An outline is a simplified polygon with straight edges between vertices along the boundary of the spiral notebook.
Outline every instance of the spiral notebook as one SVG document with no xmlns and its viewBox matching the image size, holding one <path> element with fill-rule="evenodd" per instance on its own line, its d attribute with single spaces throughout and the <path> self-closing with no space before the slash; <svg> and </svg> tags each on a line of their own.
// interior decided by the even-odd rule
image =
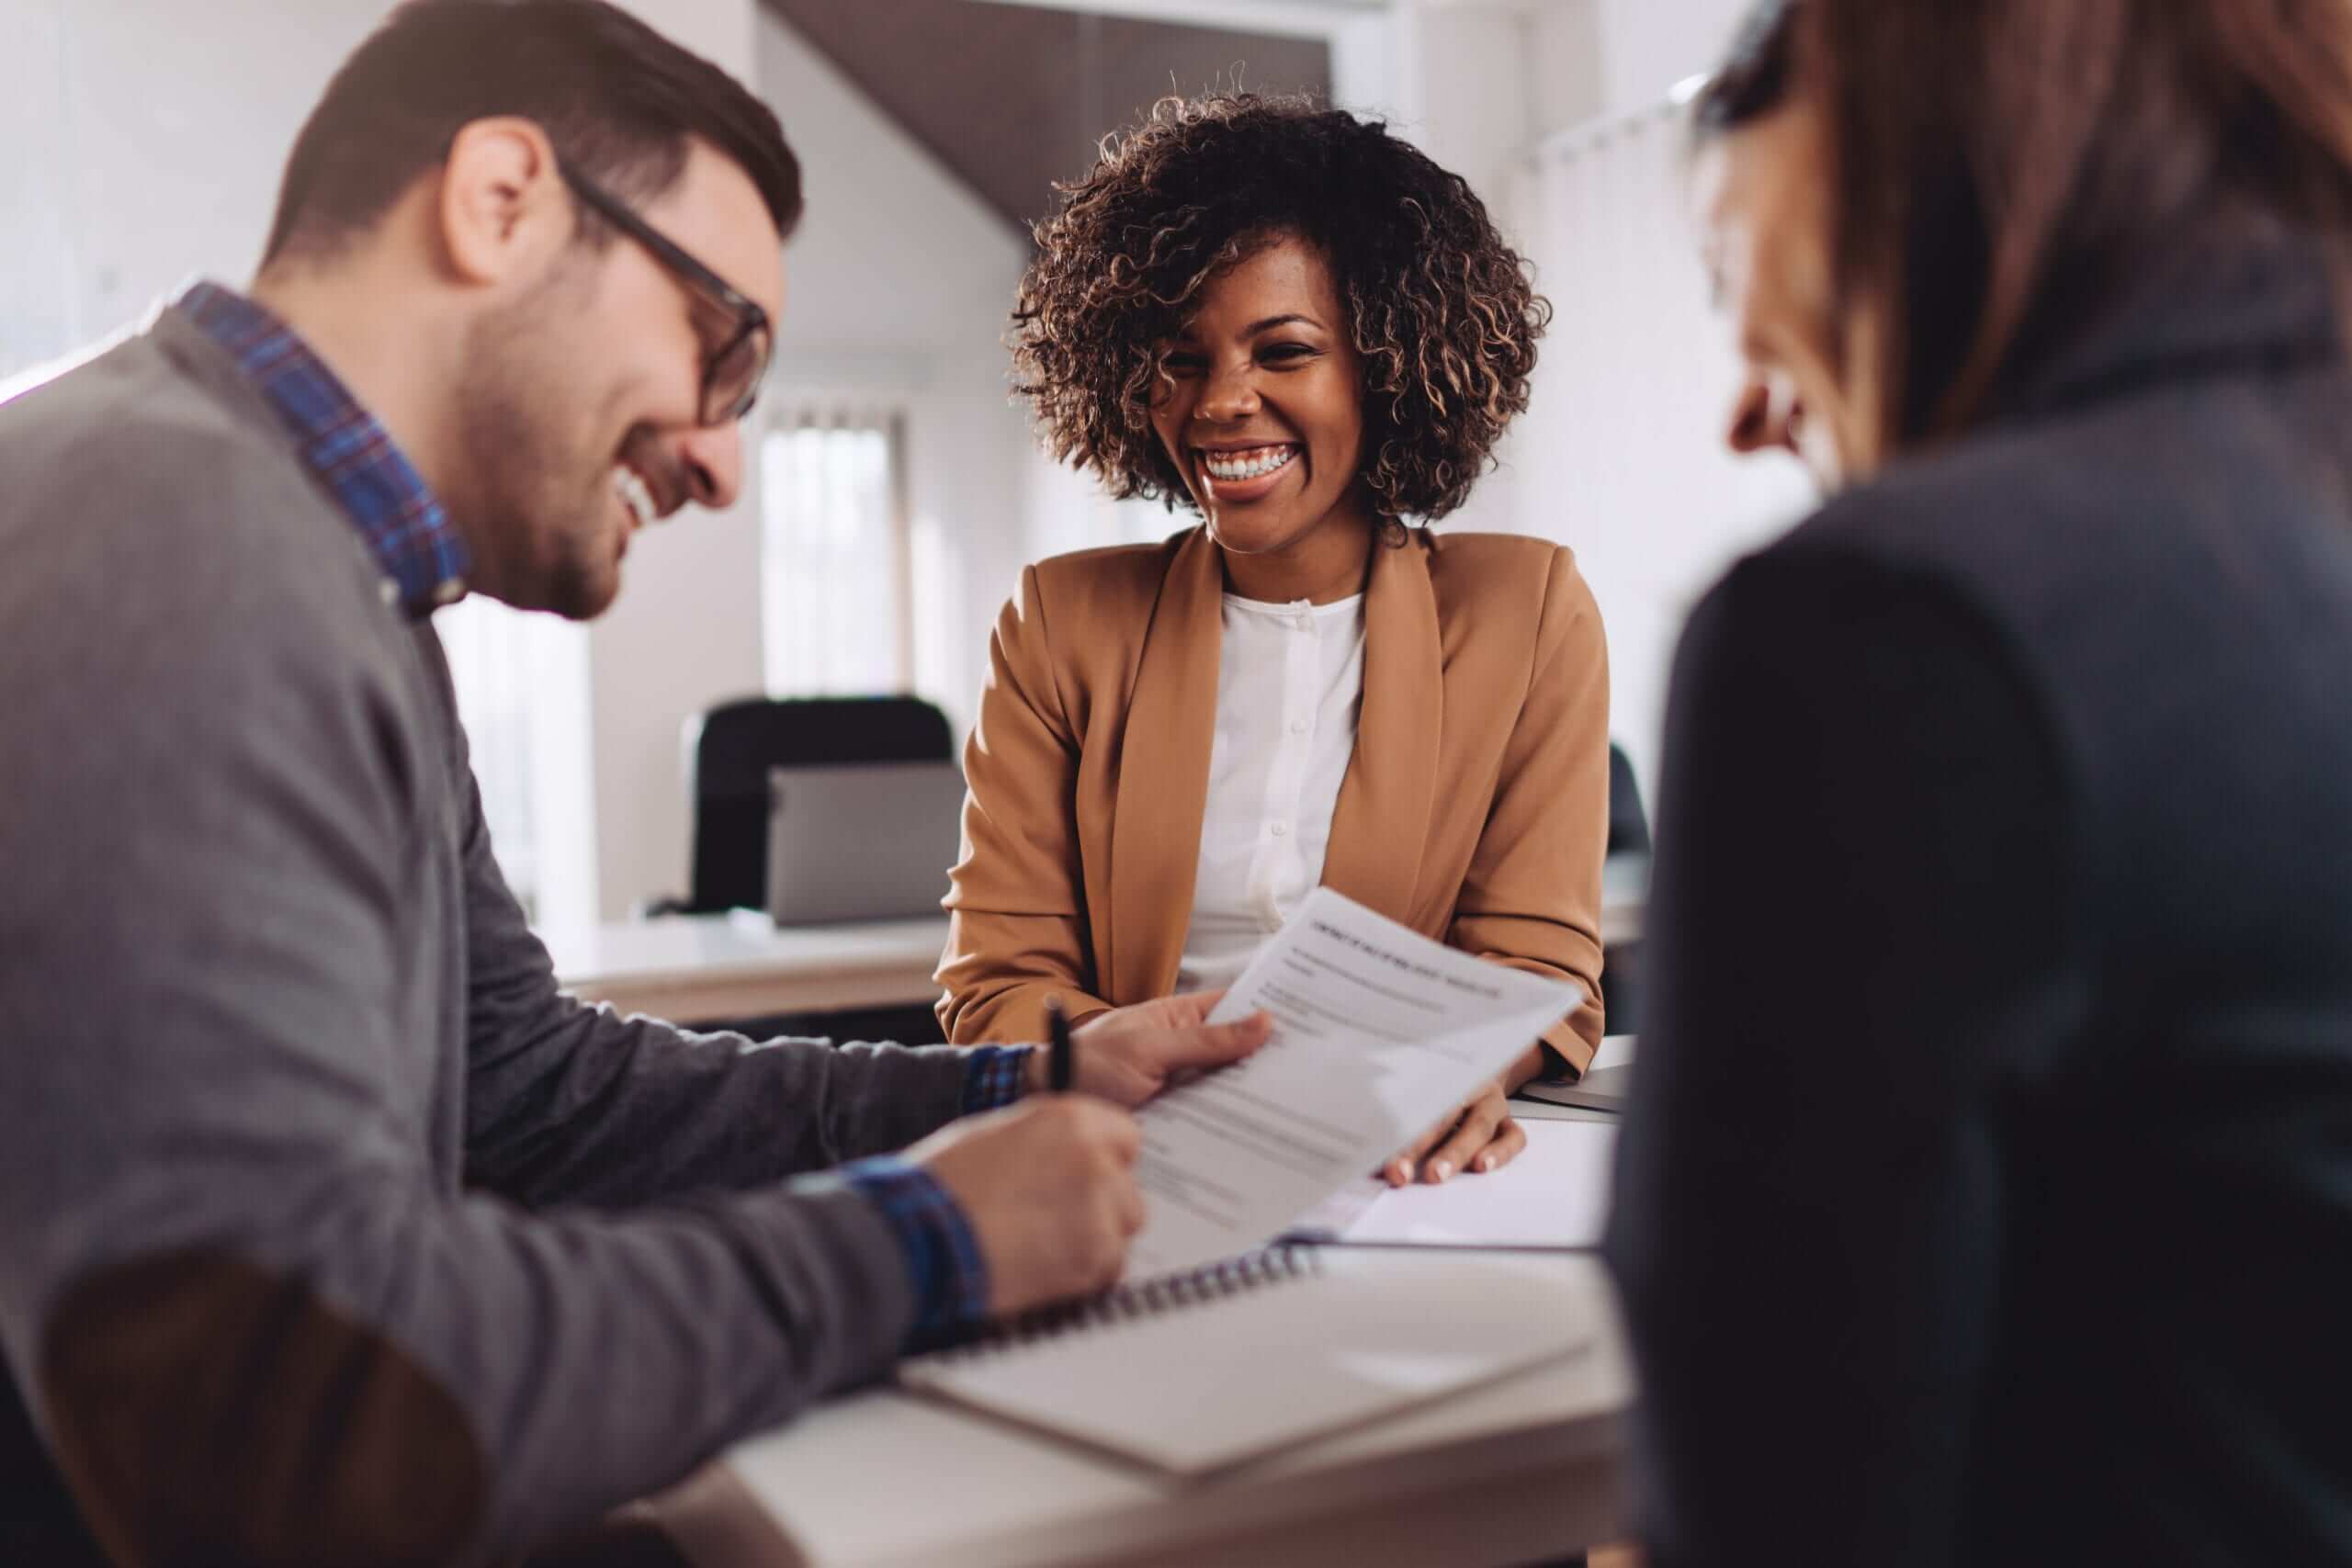
<svg viewBox="0 0 2352 1568">
<path fill-rule="evenodd" d="M 899 1372 L 902 1385 L 1187 1477 L 1227 1470 L 1304 1439 L 1347 1428 L 1589 1348 L 1591 1330 L 1571 1309 L 1566 1259 L 1334 1252 L 1277 1247 L 1208 1268 L 1123 1287 L 1082 1307 L 1005 1324 L 971 1344 L 908 1359 Z"/>
</svg>

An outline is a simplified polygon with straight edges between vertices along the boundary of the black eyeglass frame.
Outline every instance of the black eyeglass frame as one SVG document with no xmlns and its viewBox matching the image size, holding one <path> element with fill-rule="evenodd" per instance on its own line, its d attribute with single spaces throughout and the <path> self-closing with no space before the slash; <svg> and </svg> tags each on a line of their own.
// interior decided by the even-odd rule
<svg viewBox="0 0 2352 1568">
<path fill-rule="evenodd" d="M 741 421 L 754 405 L 770 362 L 774 342 L 773 324 L 764 310 L 559 154 L 556 166 L 568 186 L 581 200 L 644 247 L 671 272 L 724 312 L 736 323 L 724 344 L 705 357 L 698 418 L 705 427 L 716 427 Z M 750 340 L 758 339 L 753 368 L 747 381 L 724 406 L 713 407 L 718 370 Z"/>
</svg>

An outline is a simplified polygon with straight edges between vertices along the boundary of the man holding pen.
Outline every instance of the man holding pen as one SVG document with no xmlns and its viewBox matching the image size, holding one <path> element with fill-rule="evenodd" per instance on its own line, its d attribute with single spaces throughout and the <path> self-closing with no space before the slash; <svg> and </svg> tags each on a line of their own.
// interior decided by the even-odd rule
<svg viewBox="0 0 2352 1568">
<path fill-rule="evenodd" d="M 243 291 L 201 283 L 79 367 L 1 401 L 0 713 L 0 1562 L 356 1563 L 496 1561 L 676 1479 L 731 1442 L 885 1368 L 913 1334 L 1107 1284 L 1140 1220 L 1131 1108 L 1179 1069 L 1234 1060 L 1261 1041 L 1262 1023 L 1205 1028 L 1198 998 L 1091 1019 L 1070 1094 L 998 1110 L 1044 1084 L 1041 1055 L 698 1037 L 566 998 L 492 860 L 431 613 L 469 591 L 584 619 L 611 603 L 631 535 L 691 502 L 724 506 L 739 485 L 740 435 L 785 303 L 779 244 L 800 213 L 798 170 L 771 112 L 722 73 L 596 0 L 418 0 L 395 11 L 338 73 L 295 144 L 259 276 Z"/>
</svg>

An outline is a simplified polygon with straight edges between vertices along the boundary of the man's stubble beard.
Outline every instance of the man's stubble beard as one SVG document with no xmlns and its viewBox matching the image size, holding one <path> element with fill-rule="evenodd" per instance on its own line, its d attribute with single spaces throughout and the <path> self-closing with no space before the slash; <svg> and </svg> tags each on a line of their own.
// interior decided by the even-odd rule
<svg viewBox="0 0 2352 1568">
<path fill-rule="evenodd" d="M 466 375 L 458 394 L 461 440 L 473 475 L 476 519 L 466 533 L 481 561 L 484 590 L 517 608 L 548 610 L 575 621 L 592 618 L 610 606 L 619 585 L 612 522 L 611 454 L 583 450 L 591 437 L 571 438 L 587 421 L 561 404 L 566 390 L 581 384 L 580 367 L 559 359 L 560 346 L 580 341 L 576 312 L 582 291 L 568 286 L 567 267 L 515 303 L 478 321 L 469 338 Z"/>
</svg>

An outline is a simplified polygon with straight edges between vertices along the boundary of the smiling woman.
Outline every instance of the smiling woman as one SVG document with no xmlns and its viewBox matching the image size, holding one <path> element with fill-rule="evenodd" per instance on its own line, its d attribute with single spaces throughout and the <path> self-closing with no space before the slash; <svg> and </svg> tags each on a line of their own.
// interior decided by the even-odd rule
<svg viewBox="0 0 2352 1568">
<path fill-rule="evenodd" d="M 1365 359 L 1358 396 L 1374 436 L 1360 477 L 1380 516 L 1438 521 L 1463 502 L 1509 420 L 1525 409 L 1536 345 L 1551 310 L 1529 289 L 1523 261 L 1505 244 L 1468 185 L 1374 122 L 1297 100 L 1234 95 L 1165 101 L 1114 146 L 1089 177 L 1068 188 L 1063 210 L 1039 226 L 1040 254 L 1023 281 L 1013 321 L 1017 389 L 1033 401 L 1048 450 L 1095 473 L 1115 497 L 1188 498 L 1193 491 L 1177 459 L 1155 438 L 1144 413 L 1183 354 L 1170 342 L 1191 323 L 1208 283 L 1283 237 L 1304 242 L 1329 269 L 1337 317 L 1324 321 Z"/>
<path fill-rule="evenodd" d="M 1376 501 L 1361 476 L 1365 434 L 1363 360 L 1345 329 L 1346 314 L 1331 268 L 1306 241 L 1288 235 L 1270 240 L 1202 289 L 1199 308 L 1160 354 L 1160 384 L 1151 409 L 1152 430 L 1224 554 L 1228 582 L 1240 596 L 1261 602 L 1329 602 L 1359 589 Z"/>
<path fill-rule="evenodd" d="M 1045 224 L 1013 316 L 1015 378 L 1053 455 L 1093 473 L 1114 498 L 1156 498 L 1201 520 L 1165 544 L 1085 552 L 1031 567 L 999 624 L 967 768 L 965 852 L 954 875 L 941 1018 L 958 1043 L 1042 1038 L 1046 998 L 1059 995 L 1073 1015 L 1229 982 L 1318 882 L 1465 952 L 1581 984 L 1589 999 L 1478 1097 L 1398 1156 L 1392 1179 L 1493 1168 L 1522 1145 L 1502 1096 L 1530 1077 L 1580 1071 L 1600 1036 L 1598 906 L 1606 823 L 1607 676 L 1600 618 L 1567 551 L 1534 538 L 1433 534 L 1427 525 L 1459 507 L 1520 410 L 1548 311 L 1467 185 L 1376 123 L 1299 101 L 1234 96 L 1164 102 L 1106 152 Z"/>
</svg>

